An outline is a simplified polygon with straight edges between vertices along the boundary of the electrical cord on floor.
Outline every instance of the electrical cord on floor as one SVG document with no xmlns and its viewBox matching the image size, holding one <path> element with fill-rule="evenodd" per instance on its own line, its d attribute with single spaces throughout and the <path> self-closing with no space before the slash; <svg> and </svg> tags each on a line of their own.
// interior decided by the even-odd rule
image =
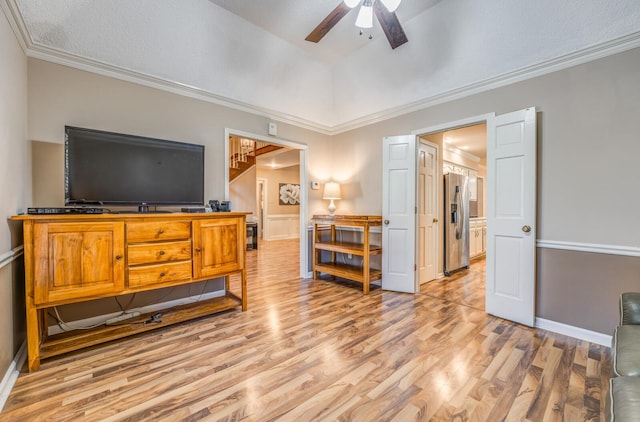
<svg viewBox="0 0 640 422">
<path fill-rule="evenodd" d="M 62 331 L 81 330 L 89 330 L 106 324 L 106 321 L 91 325 L 87 326 L 79 327 L 81 326 L 75 326 L 64 321 L 61 317 L 59 313 L 58 308 L 54 306 L 53 308 L 55 315 L 53 315 L 49 312 L 46 313 L 56 320 L 59 327 Z"/>
<path fill-rule="evenodd" d="M 135 298 L 137 293 L 133 293 L 130 300 L 129 301 L 126 306 L 123 307 L 119 301 L 117 296 L 114 296 L 114 298 L 116 302 L 120 308 L 122 312 L 122 315 L 124 315 L 127 311 L 129 307 L 133 302 L 133 301 Z"/>
</svg>

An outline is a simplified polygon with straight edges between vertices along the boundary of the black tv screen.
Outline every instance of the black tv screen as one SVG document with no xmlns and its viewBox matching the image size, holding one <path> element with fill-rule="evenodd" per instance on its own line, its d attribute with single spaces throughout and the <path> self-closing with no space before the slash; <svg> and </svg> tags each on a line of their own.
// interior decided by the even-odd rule
<svg viewBox="0 0 640 422">
<path fill-rule="evenodd" d="M 202 205 L 204 201 L 204 146 L 75 127 L 65 126 L 65 201 L 66 205 L 91 204 L 134 205 Z"/>
</svg>

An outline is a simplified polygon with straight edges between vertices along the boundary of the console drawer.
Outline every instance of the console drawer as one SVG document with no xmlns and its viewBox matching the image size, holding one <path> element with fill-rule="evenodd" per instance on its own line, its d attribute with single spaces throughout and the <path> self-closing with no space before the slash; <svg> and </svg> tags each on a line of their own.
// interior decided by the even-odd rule
<svg viewBox="0 0 640 422">
<path fill-rule="evenodd" d="M 191 241 L 186 241 L 151 243 L 130 244 L 127 248 L 128 265 L 133 266 L 143 264 L 149 264 L 174 261 L 191 260 Z"/>
<path fill-rule="evenodd" d="M 148 222 L 132 222 L 126 224 L 126 234 L 128 243 L 146 242 L 187 239 L 191 238 L 191 225 L 190 221 L 152 221 Z"/>
<path fill-rule="evenodd" d="M 182 280 L 190 280 L 192 277 L 192 260 L 179 262 L 135 267 L 128 268 L 128 287 L 133 288 L 154 285 L 159 285 L 170 282 Z"/>
</svg>

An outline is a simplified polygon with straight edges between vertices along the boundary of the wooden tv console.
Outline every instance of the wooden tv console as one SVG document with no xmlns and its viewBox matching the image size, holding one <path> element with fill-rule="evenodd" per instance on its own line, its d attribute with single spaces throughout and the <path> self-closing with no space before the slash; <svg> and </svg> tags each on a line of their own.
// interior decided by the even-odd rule
<svg viewBox="0 0 640 422">
<path fill-rule="evenodd" d="M 247 309 L 246 274 L 246 213 L 236 212 L 218 213 L 120 214 L 28 215 L 15 216 L 11 219 L 23 222 L 26 296 L 26 322 L 29 372 L 38 370 L 42 359 L 149 330 L 240 306 L 243 311 Z M 185 284 L 225 276 L 225 295 L 196 303 L 178 306 L 164 313 L 161 323 L 144 324 L 140 323 L 103 326 L 90 330 L 79 330 L 48 336 L 46 308 Z M 229 276 L 239 273 L 241 280 L 239 293 L 232 293 Z M 142 314 L 136 321 L 141 322 L 149 318 Z"/>
</svg>

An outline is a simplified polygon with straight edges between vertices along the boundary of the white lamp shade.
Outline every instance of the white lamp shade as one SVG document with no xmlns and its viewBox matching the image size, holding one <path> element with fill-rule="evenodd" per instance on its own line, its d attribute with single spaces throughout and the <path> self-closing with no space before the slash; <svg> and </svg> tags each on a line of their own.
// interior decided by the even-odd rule
<svg viewBox="0 0 640 422">
<path fill-rule="evenodd" d="M 341 189 L 339 184 L 335 182 L 329 182 L 324 185 L 323 199 L 341 199 Z"/>
<path fill-rule="evenodd" d="M 398 7 L 401 1 L 402 0 L 381 0 L 381 1 L 386 8 L 387 8 L 389 12 L 394 12 Z"/>
<path fill-rule="evenodd" d="M 369 6 L 363 4 L 360 8 L 356 22 L 355 26 L 362 28 L 372 28 L 373 24 L 373 8 L 370 4 Z"/>
<path fill-rule="evenodd" d="M 344 0 L 344 3 L 350 8 L 352 8 L 356 6 L 360 1 L 361 0 Z"/>
</svg>

